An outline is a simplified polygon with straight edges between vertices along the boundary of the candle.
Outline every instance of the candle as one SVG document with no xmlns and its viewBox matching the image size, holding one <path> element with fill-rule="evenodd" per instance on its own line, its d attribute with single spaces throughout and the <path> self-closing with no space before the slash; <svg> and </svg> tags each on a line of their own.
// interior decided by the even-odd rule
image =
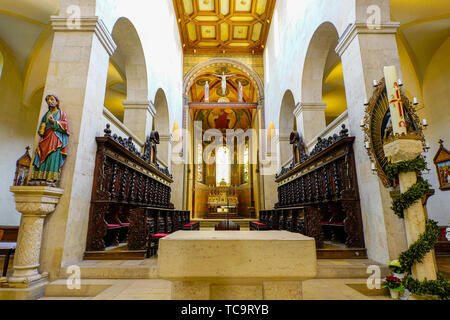
<svg viewBox="0 0 450 320">
<path fill-rule="evenodd" d="M 373 86 L 376 87 L 378 86 L 378 81 L 377 80 L 373 80 Z"/>
<path fill-rule="evenodd" d="M 366 150 L 367 149 L 371 148 L 370 147 L 370 144 L 367 140 L 365 143 Z"/>
<path fill-rule="evenodd" d="M 366 97 L 364 100 L 364 105 L 366 105 L 366 107 L 369 103 Z"/>
<path fill-rule="evenodd" d="M 415 96 L 413 99 L 413 103 L 414 105 L 418 105 L 419 103 L 417 98 Z"/>
<path fill-rule="evenodd" d="M 424 120 L 423 118 L 422 123 L 424 127 L 428 126 L 427 120 L 425 118 Z"/>
<path fill-rule="evenodd" d="M 384 71 L 386 82 L 387 95 L 389 99 L 390 111 L 394 135 L 406 135 L 407 131 L 407 127 L 406 122 L 404 115 L 403 106 L 400 92 L 400 88 L 397 81 L 397 72 L 395 66 L 388 66 L 384 68 Z"/>
<path fill-rule="evenodd" d="M 363 127 L 365 126 L 364 118 L 362 121 L 361 119 L 361 123 L 360 126 Z"/>
<path fill-rule="evenodd" d="M 398 85 L 401 86 L 403 86 L 403 83 L 401 79 L 398 80 Z"/>
<path fill-rule="evenodd" d="M 372 161 L 371 166 L 372 171 L 375 171 L 376 169 L 376 167 L 375 162 L 374 164 Z"/>
</svg>

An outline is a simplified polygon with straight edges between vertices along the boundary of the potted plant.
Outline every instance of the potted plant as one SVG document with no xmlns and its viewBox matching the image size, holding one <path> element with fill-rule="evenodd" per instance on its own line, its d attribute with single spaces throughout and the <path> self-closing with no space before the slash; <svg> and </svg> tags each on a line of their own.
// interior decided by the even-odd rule
<svg viewBox="0 0 450 320">
<path fill-rule="evenodd" d="M 391 296 L 394 299 L 399 299 L 399 294 L 403 295 L 403 294 L 405 290 L 404 286 L 402 284 L 402 280 L 397 277 L 391 276 L 387 276 L 383 282 L 382 287 L 385 288 L 389 288 Z"/>
<path fill-rule="evenodd" d="M 388 264 L 388 267 L 393 274 L 393 276 L 398 278 L 402 280 L 404 276 L 404 270 L 403 270 L 399 261 L 400 260 L 391 260 L 393 261 L 388 261 L 387 266 Z"/>
</svg>

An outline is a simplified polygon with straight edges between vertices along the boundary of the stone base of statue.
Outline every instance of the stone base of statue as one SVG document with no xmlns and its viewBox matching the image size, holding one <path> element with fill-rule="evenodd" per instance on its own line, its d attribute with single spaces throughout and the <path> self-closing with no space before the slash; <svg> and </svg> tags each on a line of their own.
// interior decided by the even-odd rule
<svg viewBox="0 0 450 320">
<path fill-rule="evenodd" d="M 19 230 L 16 250 L 14 258 L 14 268 L 13 275 L 7 279 L 8 286 L 18 288 L 27 288 L 36 282 L 47 278 L 48 274 L 39 272 L 41 247 L 44 223 L 45 218 L 54 211 L 63 193 L 62 189 L 45 186 L 15 186 L 10 188 L 10 191 L 14 193 L 16 205 L 16 209 L 22 214 L 21 224 Z"/>
</svg>

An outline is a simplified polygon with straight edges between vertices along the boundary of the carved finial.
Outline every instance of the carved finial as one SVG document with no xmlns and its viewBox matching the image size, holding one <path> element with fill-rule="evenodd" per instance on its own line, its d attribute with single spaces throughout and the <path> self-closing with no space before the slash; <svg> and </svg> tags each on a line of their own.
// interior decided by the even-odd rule
<svg viewBox="0 0 450 320">
<path fill-rule="evenodd" d="M 111 136 L 111 132 L 112 132 L 110 129 L 110 124 L 106 124 L 106 129 L 104 130 L 105 136 L 106 137 L 107 137 Z"/>
<path fill-rule="evenodd" d="M 342 130 L 340 132 L 340 136 L 343 137 L 345 136 L 346 138 L 348 135 L 349 130 L 345 128 L 347 127 L 346 126 L 344 123 L 342 126 Z"/>
<path fill-rule="evenodd" d="M 439 143 L 442 147 L 444 142 L 442 139 L 441 140 L 440 138 Z"/>
</svg>

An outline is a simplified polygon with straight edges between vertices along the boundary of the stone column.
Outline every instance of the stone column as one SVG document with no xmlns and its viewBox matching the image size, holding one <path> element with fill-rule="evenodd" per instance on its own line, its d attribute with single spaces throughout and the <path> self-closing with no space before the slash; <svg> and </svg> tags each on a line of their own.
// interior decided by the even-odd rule
<svg viewBox="0 0 450 320">
<path fill-rule="evenodd" d="M 109 61 L 116 48 L 111 35 L 99 17 L 81 17 L 79 27 L 71 28 L 71 18 L 63 17 L 52 17 L 52 25 L 55 32 L 44 94 L 55 94 L 61 99 L 61 107 L 68 115 L 70 135 L 68 149 L 68 155 L 63 168 L 60 185 L 65 191 L 58 206 L 53 214 L 45 220 L 41 259 L 41 268 L 49 272 L 51 281 L 58 278 L 62 266 L 75 264 L 82 260 L 85 249 L 89 216 L 89 212 L 97 146 L 95 138 L 103 135 L 103 121 L 99 121 L 103 116 L 103 109 Z M 47 108 L 43 103 L 41 117 Z"/>
<path fill-rule="evenodd" d="M 44 220 L 48 214 L 53 213 L 62 195 L 64 190 L 56 188 L 37 186 L 23 186 L 21 187 L 11 187 L 10 190 L 14 193 L 16 205 L 16 209 L 22 214 L 22 217 L 18 236 L 16 252 L 14 258 L 14 269 L 13 276 L 8 279 L 9 284 L 20 283 L 28 285 L 47 276 L 45 273 L 41 275 L 38 269 L 40 265 L 40 255 L 43 232 Z"/>
<path fill-rule="evenodd" d="M 123 101 L 124 111 L 124 125 L 134 133 L 141 141 L 145 142 L 146 138 L 151 133 L 152 127 L 153 119 L 156 113 L 155 108 L 150 101 L 128 101 Z"/>
<path fill-rule="evenodd" d="M 341 37 L 336 51 L 341 57 L 343 68 L 347 102 L 350 134 L 355 137 L 354 148 L 360 195 L 371 195 L 361 197 L 361 207 L 366 247 L 370 258 L 380 263 L 385 263 L 389 260 L 396 259 L 407 247 L 403 221 L 396 216 L 390 208 L 392 200 L 388 189 L 384 187 L 376 175 L 372 174 L 371 163 L 364 145 L 364 134 L 360 127 L 361 120 L 365 117 L 365 110 L 364 101 L 372 96 L 374 89 L 372 85 L 373 81 L 383 79 L 384 66 L 394 65 L 401 71 L 395 35 L 399 26 L 399 23 L 382 23 L 378 29 L 370 28 L 365 24 L 355 23 L 349 27 Z"/>
<path fill-rule="evenodd" d="M 302 102 L 295 108 L 294 114 L 297 120 L 297 127 L 300 128 L 301 134 L 303 135 L 305 144 L 311 142 L 314 137 L 326 128 L 326 124 L 325 111 L 327 104 L 320 102 Z"/>
<path fill-rule="evenodd" d="M 168 166 L 169 170 L 170 170 L 169 156 L 171 143 L 171 135 L 169 134 L 161 134 L 160 132 L 160 143 L 158 147 L 158 157 L 164 164 Z"/>
<path fill-rule="evenodd" d="M 411 160 L 417 158 L 423 151 L 423 146 L 421 140 L 405 139 L 398 139 L 384 146 L 384 150 L 386 155 L 391 158 L 393 162 L 397 162 Z M 404 211 L 404 219 L 406 230 L 406 234 L 408 245 L 410 245 L 419 239 L 420 235 L 425 232 L 426 215 L 424 211 L 424 207 L 421 201 L 417 201 L 407 209 Z M 422 281 L 426 278 L 429 280 L 436 280 L 436 273 L 433 250 L 424 257 L 424 258 L 422 263 L 417 263 L 413 265 L 412 270 L 414 277 L 420 281 Z M 417 173 L 414 172 L 399 173 L 400 192 L 402 193 L 406 192 L 409 188 L 417 182 Z"/>
</svg>

